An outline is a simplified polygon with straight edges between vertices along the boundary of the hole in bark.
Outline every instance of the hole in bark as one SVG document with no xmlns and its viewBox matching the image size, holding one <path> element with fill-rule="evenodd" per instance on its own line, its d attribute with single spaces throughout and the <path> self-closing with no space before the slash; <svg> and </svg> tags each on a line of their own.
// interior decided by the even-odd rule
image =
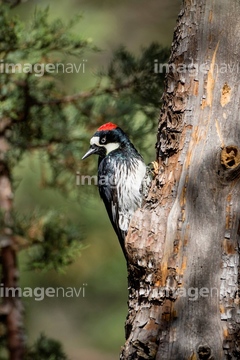
<svg viewBox="0 0 240 360">
<path fill-rule="evenodd" d="M 233 167 L 235 165 L 235 161 L 233 160 L 228 161 L 227 163 L 229 167 Z"/>
<path fill-rule="evenodd" d="M 230 169 L 237 167 L 239 164 L 240 166 L 240 152 L 237 146 L 231 145 L 229 146 L 224 147 L 221 153 L 221 163 L 225 168 Z"/>
<path fill-rule="evenodd" d="M 211 350 L 209 346 L 205 345 L 200 345 L 197 352 L 198 352 L 199 359 L 204 360 L 210 359 L 209 358 L 211 354 Z"/>
<path fill-rule="evenodd" d="M 238 151 L 237 150 L 235 147 L 231 146 L 227 146 L 226 149 L 226 153 L 229 154 L 236 156 Z"/>
</svg>

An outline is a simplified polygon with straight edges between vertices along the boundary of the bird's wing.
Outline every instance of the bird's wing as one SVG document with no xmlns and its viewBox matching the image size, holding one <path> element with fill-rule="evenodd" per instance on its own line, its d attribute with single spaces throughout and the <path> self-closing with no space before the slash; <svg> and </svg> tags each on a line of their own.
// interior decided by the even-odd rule
<svg viewBox="0 0 240 360">
<path fill-rule="evenodd" d="M 127 233 L 127 231 L 120 228 L 120 223 L 121 209 L 119 209 L 118 197 L 117 192 L 117 187 L 113 185 L 112 186 L 110 181 L 108 181 L 108 177 L 107 174 L 105 178 L 104 176 L 104 183 L 103 180 L 101 185 L 101 179 L 99 179 L 99 192 L 102 199 L 104 203 L 109 217 L 112 225 L 117 235 L 124 254 L 126 253 L 125 246 L 125 237 Z"/>
<path fill-rule="evenodd" d="M 130 164 L 132 169 L 133 170 L 129 171 L 129 164 L 124 163 L 116 168 L 109 157 L 108 158 L 100 159 L 99 164 L 99 173 L 98 186 L 100 195 L 104 203 L 113 227 L 119 239 L 119 241 L 125 256 L 126 256 L 125 243 L 125 238 L 127 234 L 132 215 L 141 204 L 143 195 L 141 193 L 142 182 L 146 174 L 146 167 L 142 160 L 136 160 Z"/>
</svg>

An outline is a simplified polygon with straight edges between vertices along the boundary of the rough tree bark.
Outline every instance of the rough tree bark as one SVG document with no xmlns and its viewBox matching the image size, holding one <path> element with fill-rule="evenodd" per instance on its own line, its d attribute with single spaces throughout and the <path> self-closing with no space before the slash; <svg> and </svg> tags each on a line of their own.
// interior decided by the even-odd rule
<svg viewBox="0 0 240 360">
<path fill-rule="evenodd" d="M 13 195 L 12 190 L 11 179 L 10 172 L 6 157 L 9 146 L 7 140 L 7 132 L 11 125 L 11 119 L 3 118 L 5 119 L 0 119 L 0 209 L 2 228 L 0 225 L 0 246 L 1 280 L 0 303 L 0 321 L 4 325 L 8 351 L 9 351 L 9 360 L 22 360 L 24 356 L 24 339 L 22 314 L 23 310 L 21 300 L 18 296 L 18 292 L 14 290 L 18 285 L 19 276 L 18 271 L 16 251 L 16 246 L 11 228 L 12 224 L 12 220 L 11 216 Z M 13 291 L 6 292 L 6 288 L 11 288 Z M 2 332 L 0 337 L 3 337 Z"/>
<path fill-rule="evenodd" d="M 193 360 L 200 359 L 240 359 L 239 258 L 240 236 L 240 169 L 239 72 L 240 4 L 239 0 L 185 0 L 175 30 L 170 61 L 173 65 L 166 78 L 166 84 L 159 124 L 157 147 L 157 158 L 159 162 L 159 173 L 155 180 L 144 208 L 137 211 L 131 223 L 126 242 L 129 259 L 129 311 L 126 323 L 126 342 L 120 355 L 121 359 Z M 184 71 L 183 64 L 188 65 L 188 71 Z"/>
</svg>

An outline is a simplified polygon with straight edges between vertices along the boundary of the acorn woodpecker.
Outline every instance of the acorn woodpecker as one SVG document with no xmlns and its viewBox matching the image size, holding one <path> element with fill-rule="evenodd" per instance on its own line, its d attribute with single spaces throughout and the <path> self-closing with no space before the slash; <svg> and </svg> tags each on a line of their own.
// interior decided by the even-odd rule
<svg viewBox="0 0 240 360">
<path fill-rule="evenodd" d="M 147 167 L 144 162 L 142 157 L 135 148 L 123 130 L 113 123 L 106 123 L 97 129 L 90 141 L 90 148 L 82 159 L 84 159 L 93 154 L 99 155 L 98 166 L 98 186 L 100 195 L 104 203 L 113 227 L 117 235 L 124 254 L 126 258 L 125 239 L 129 226 L 130 221 L 135 211 L 141 206 L 151 181 Z"/>
</svg>

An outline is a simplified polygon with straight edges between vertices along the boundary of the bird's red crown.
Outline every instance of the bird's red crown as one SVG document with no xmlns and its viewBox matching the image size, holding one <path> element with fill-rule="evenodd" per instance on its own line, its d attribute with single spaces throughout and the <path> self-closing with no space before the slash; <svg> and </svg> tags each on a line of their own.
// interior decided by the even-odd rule
<svg viewBox="0 0 240 360">
<path fill-rule="evenodd" d="M 118 126 L 117 125 L 110 122 L 107 123 L 103 125 L 98 128 L 98 131 L 106 131 L 116 129 Z"/>
</svg>

